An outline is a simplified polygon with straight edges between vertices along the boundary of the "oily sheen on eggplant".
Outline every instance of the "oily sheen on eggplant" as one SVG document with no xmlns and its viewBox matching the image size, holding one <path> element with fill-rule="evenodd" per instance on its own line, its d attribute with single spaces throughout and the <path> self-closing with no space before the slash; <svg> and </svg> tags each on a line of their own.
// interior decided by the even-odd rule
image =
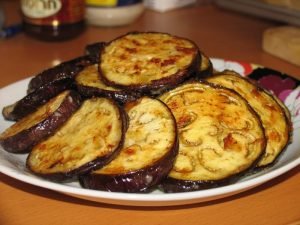
<svg viewBox="0 0 300 225">
<path fill-rule="evenodd" d="M 0 135 L 0 144 L 6 151 L 16 153 L 26 153 L 30 151 L 32 147 L 54 133 L 79 107 L 81 103 L 81 98 L 79 94 L 73 91 L 65 91 L 48 101 L 47 103 L 41 106 L 33 113 L 27 116 L 15 123 L 1 134 Z"/>
<path fill-rule="evenodd" d="M 91 56 L 87 55 L 85 56 L 81 56 L 74 59 L 68 60 L 70 61 L 63 62 L 58 65 L 45 70 L 38 74 L 33 77 L 30 81 L 28 85 L 27 93 L 30 93 L 34 91 L 40 87 L 48 84 L 58 80 L 72 79 L 79 72 L 87 66 L 96 63 L 96 59 Z"/>
<path fill-rule="evenodd" d="M 161 187 L 165 192 L 183 192 L 203 189 L 232 182 L 253 167 L 265 152 L 266 140 L 260 119 L 256 113 L 240 95 L 231 90 L 203 82 L 194 82 L 182 85 L 160 96 L 160 99 L 168 105 L 175 117 L 177 124 L 179 136 L 179 153 L 172 169 L 167 178 L 162 182 Z"/>
<path fill-rule="evenodd" d="M 125 104 L 125 109 L 129 118 L 129 126 L 125 136 L 125 141 L 124 146 L 117 157 L 108 164 L 102 168 L 80 177 L 80 182 L 83 187 L 93 189 L 104 190 L 114 192 L 143 192 L 148 191 L 162 180 L 168 174 L 172 167 L 176 155 L 178 151 L 178 144 L 176 124 L 175 120 L 171 112 L 167 106 L 159 100 L 147 97 L 144 97 L 136 101 Z"/>
<path fill-rule="evenodd" d="M 267 139 L 267 144 L 266 151 L 264 156 L 258 164 L 259 167 L 263 167 L 272 164 L 277 159 L 280 154 L 286 147 L 290 140 L 291 123 L 286 115 L 285 111 L 287 111 L 281 107 L 285 107 L 283 103 L 282 104 L 278 104 L 279 99 L 275 99 L 272 94 L 268 92 L 262 88 L 253 83 L 249 78 L 243 77 L 236 73 L 232 71 L 223 71 L 213 76 L 206 78 L 209 82 L 223 86 L 234 90 L 244 97 L 261 118 Z"/>
<path fill-rule="evenodd" d="M 17 121 L 33 112 L 40 106 L 44 104 L 49 100 L 57 95 L 63 91 L 72 87 L 73 80 L 69 79 L 65 79 L 63 80 L 57 80 L 50 83 L 48 83 L 43 86 L 41 86 L 34 91 L 28 94 L 24 97 L 11 105 L 9 105 L 3 108 L 2 113 L 3 116 L 6 120 Z"/>
<path fill-rule="evenodd" d="M 83 96 L 90 97 L 95 96 L 106 97 L 114 99 L 119 102 L 123 104 L 128 101 L 132 101 L 140 97 L 139 93 L 134 92 L 130 92 L 119 88 L 112 87 L 107 85 L 100 79 L 98 71 L 98 64 L 96 64 L 88 66 L 79 73 L 75 78 L 75 82 L 77 89 Z"/>
<path fill-rule="evenodd" d="M 81 106 L 68 120 L 65 124 L 50 137 L 44 141 L 36 145 L 29 154 L 27 160 L 27 166 L 30 171 L 39 176 L 52 180 L 62 181 L 74 178 L 78 175 L 86 173 L 93 169 L 97 169 L 108 163 L 119 151 L 123 145 L 124 135 L 126 127 L 126 121 L 125 114 L 115 102 L 106 98 L 95 97 L 84 101 Z"/>
<path fill-rule="evenodd" d="M 146 32 L 129 33 L 114 40 L 106 44 L 100 53 L 99 68 L 99 73 L 103 81 L 108 85 L 149 94 L 158 94 L 165 90 L 173 87 L 186 80 L 196 72 L 201 59 L 198 47 L 192 41 L 179 37 L 164 33 Z"/>
</svg>

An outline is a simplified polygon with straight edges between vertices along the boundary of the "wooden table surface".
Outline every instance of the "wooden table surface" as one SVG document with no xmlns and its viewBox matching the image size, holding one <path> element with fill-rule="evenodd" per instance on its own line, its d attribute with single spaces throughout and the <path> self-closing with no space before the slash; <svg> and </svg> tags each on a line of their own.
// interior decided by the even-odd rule
<svg viewBox="0 0 300 225">
<path fill-rule="evenodd" d="M 21 182 L 0 173 L 0 224 L 6 225 L 77 224 L 108 224 L 112 225 L 119 224 L 127 225 L 138 224 L 162 224 L 166 225 L 187 224 L 229 224 L 290 225 L 300 224 L 300 165 L 290 171 L 260 186 L 236 195 L 217 200 L 189 205 L 166 207 L 131 207 L 112 205 L 83 200 Z M 55 64 L 82 54 L 84 45 L 98 41 L 107 41 L 129 31 L 156 31 L 167 32 L 188 38 L 196 42 L 199 46 L 208 56 L 256 63 L 282 71 L 296 77 L 300 78 L 300 68 L 272 56 L 262 51 L 261 46 L 261 37 L 264 30 L 269 27 L 277 26 L 279 24 L 225 10 L 209 5 L 190 7 L 161 14 L 153 11 L 148 11 L 134 23 L 126 27 L 108 28 L 89 27 L 83 35 L 71 41 L 60 43 L 47 43 L 34 40 L 22 34 L 0 42 L 0 88 L 19 80 L 35 74 L 42 70 Z M 8 13 L 8 23 L 20 22 L 20 18 L 18 14 L 17 1 L 0 1 Z"/>
</svg>

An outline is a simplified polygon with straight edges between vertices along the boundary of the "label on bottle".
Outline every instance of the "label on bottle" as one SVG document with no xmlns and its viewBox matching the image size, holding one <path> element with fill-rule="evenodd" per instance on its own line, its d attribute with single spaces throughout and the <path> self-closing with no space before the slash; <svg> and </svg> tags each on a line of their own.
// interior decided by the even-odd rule
<svg viewBox="0 0 300 225">
<path fill-rule="evenodd" d="M 85 0 L 21 0 L 21 9 L 24 16 L 24 21 L 31 24 L 40 25 L 57 25 L 62 24 L 75 23 L 80 21 L 84 19 Z"/>
</svg>

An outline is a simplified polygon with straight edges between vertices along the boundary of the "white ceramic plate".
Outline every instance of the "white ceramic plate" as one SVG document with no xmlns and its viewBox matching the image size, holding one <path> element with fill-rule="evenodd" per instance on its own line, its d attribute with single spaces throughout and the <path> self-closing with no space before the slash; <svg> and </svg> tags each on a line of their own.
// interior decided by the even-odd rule
<svg viewBox="0 0 300 225">
<path fill-rule="evenodd" d="M 94 201 L 121 205 L 152 206 L 182 205 L 187 204 L 201 202 L 220 198 L 238 193 L 254 187 L 278 176 L 290 170 L 300 164 L 300 91 L 300 87 L 298 86 L 292 90 L 289 90 L 288 95 L 285 99 L 285 104 L 287 104 L 292 113 L 293 123 L 294 127 L 293 142 L 279 159 L 275 165 L 262 171 L 244 178 L 233 184 L 216 188 L 186 193 L 177 193 L 167 194 L 156 191 L 150 194 L 137 194 L 115 193 L 85 189 L 81 188 L 77 182 L 66 183 L 62 184 L 48 181 L 35 176 L 29 173 L 25 166 L 26 155 L 12 154 L 5 151 L 0 146 L 0 172 L 19 180 L 30 184 L 60 192 L 73 196 Z M 0 89 L 0 109 L 7 105 L 12 103 L 25 96 L 27 86 L 29 78 L 15 83 Z M 243 74 L 248 74 L 255 67 L 252 64 L 235 62 L 218 59 L 212 59 L 215 69 L 220 70 L 227 69 L 231 69 Z M 3 132 L 7 127 L 11 125 L 11 122 L 5 121 L 1 114 L 0 121 L 0 132 Z"/>
</svg>

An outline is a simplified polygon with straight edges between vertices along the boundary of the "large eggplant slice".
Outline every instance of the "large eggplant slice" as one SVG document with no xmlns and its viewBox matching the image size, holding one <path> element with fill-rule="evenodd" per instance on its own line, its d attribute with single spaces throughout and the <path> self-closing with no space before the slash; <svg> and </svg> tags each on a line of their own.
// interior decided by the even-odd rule
<svg viewBox="0 0 300 225">
<path fill-rule="evenodd" d="M 56 80 L 52 82 L 38 88 L 34 91 L 28 94 L 24 97 L 13 104 L 7 106 L 3 108 L 2 113 L 3 117 L 8 120 L 15 121 L 17 121 L 31 113 L 35 111 L 37 108 L 45 103 L 50 99 L 54 97 L 63 91 L 72 87 L 73 82 L 74 81 L 69 78 L 68 79 L 60 80 Z"/>
<path fill-rule="evenodd" d="M 119 151 L 123 145 L 126 123 L 125 113 L 120 109 L 116 103 L 109 99 L 103 98 L 92 98 L 84 101 L 82 105 L 54 135 L 36 145 L 29 154 L 27 160 L 27 167 L 36 175 L 52 180 L 62 181 L 73 178 L 79 174 L 86 173 L 93 169 L 97 169 L 110 161 Z"/>
<path fill-rule="evenodd" d="M 112 98 L 123 104 L 124 103 L 128 101 L 132 101 L 140 97 L 137 92 L 128 91 L 106 85 L 107 84 L 103 83 L 99 76 L 98 70 L 98 66 L 99 65 L 96 64 L 88 66 L 79 73 L 75 78 L 75 83 L 77 87 L 77 89 L 82 95 L 87 97 L 98 96 L 103 96 L 107 97 Z"/>
<path fill-rule="evenodd" d="M 262 121 L 263 126 L 265 129 L 267 140 L 267 144 L 266 151 L 264 156 L 258 164 L 259 167 L 266 166 L 272 164 L 278 157 L 285 147 L 286 147 L 290 140 L 291 123 L 286 115 L 286 111 L 281 107 L 285 107 L 283 103 L 282 104 L 278 104 L 279 99 L 275 99 L 273 95 L 262 88 L 258 86 L 249 79 L 231 71 L 225 71 L 207 78 L 207 81 L 232 89 L 236 91 L 245 98 L 252 107 L 258 114 Z"/>
<path fill-rule="evenodd" d="M 160 99 L 166 103 L 174 114 L 177 124 L 179 135 L 179 153 L 174 164 L 173 168 L 166 179 L 161 184 L 162 189 L 166 192 L 180 192 L 197 190 L 227 183 L 233 182 L 255 165 L 264 153 L 266 144 L 266 141 L 263 128 L 259 117 L 243 98 L 234 91 L 203 82 L 192 82 L 180 86 L 160 96 Z"/>
<path fill-rule="evenodd" d="M 30 93 L 34 91 L 40 87 L 53 82 L 53 81 L 73 78 L 79 72 L 88 65 L 90 65 L 96 62 L 96 60 L 92 57 L 88 55 L 84 56 L 82 56 L 62 63 L 54 67 L 48 69 L 38 74 L 29 81 L 27 93 Z"/>
<path fill-rule="evenodd" d="M 198 48 L 193 42 L 183 38 L 164 33 L 156 33 L 152 32 L 146 33 L 134 32 L 136 33 L 129 33 L 114 40 L 107 44 L 100 53 L 99 68 L 99 72 L 102 79 L 108 85 L 131 90 L 145 92 L 143 93 L 158 94 L 167 89 L 175 86 L 187 79 L 197 71 L 201 60 Z"/>
<path fill-rule="evenodd" d="M 26 153 L 30 151 L 33 146 L 54 133 L 79 107 L 81 103 L 81 98 L 79 94 L 73 91 L 64 91 L 62 93 L 48 101 L 48 102 L 40 107 L 33 113 L 25 117 L 14 124 L 3 132 L 0 136 L 0 143 L 3 148 L 7 151 L 15 153 Z"/>
<path fill-rule="evenodd" d="M 171 112 L 165 104 L 158 100 L 147 97 L 144 97 L 134 102 L 126 103 L 125 109 L 129 117 L 129 126 L 125 136 L 125 141 L 124 146 L 119 155 L 112 161 L 104 167 L 89 174 L 84 175 L 80 177 L 80 182 L 82 186 L 86 188 L 103 190 L 115 192 L 141 192 L 148 191 L 165 177 L 171 169 L 176 155 L 178 151 L 178 145 L 176 123 L 174 118 Z"/>
</svg>

